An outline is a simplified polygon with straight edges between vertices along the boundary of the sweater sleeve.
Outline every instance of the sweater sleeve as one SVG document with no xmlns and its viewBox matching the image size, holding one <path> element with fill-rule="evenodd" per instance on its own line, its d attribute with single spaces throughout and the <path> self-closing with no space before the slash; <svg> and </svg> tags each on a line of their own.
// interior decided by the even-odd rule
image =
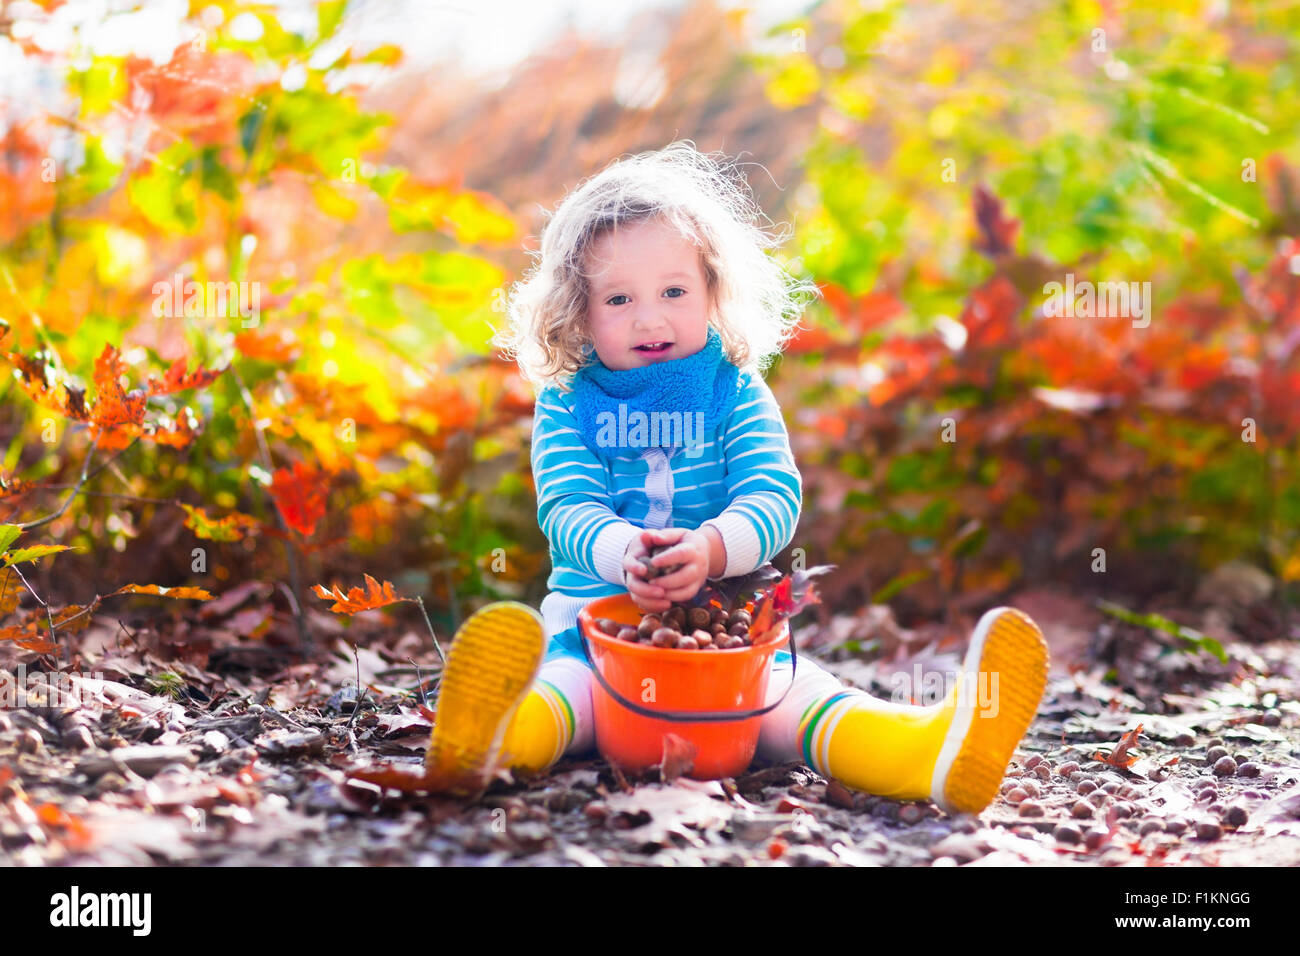
<svg viewBox="0 0 1300 956">
<path fill-rule="evenodd" d="M 532 435 L 531 462 L 537 495 L 539 525 L 554 550 L 568 565 L 612 584 L 623 585 L 622 559 L 629 543 L 642 530 L 613 511 L 604 465 L 583 441 L 573 412 L 564 405 L 554 389 L 544 389 L 537 399 Z"/>
<path fill-rule="evenodd" d="M 727 578 L 746 574 L 770 561 L 792 540 L 802 502 L 801 477 L 794 460 L 781 411 L 768 385 L 758 376 L 753 374 L 728 419 L 722 438 L 728 506 L 715 518 L 702 522 L 718 530 L 726 550 L 726 566 L 721 576 Z"/>
</svg>

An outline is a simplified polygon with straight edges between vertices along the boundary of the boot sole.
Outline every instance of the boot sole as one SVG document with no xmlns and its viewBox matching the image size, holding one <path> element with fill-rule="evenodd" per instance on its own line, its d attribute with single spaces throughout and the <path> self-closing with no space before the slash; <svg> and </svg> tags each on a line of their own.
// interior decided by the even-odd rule
<svg viewBox="0 0 1300 956">
<path fill-rule="evenodd" d="M 546 643 L 543 620 L 534 609 L 517 602 L 499 602 L 483 608 L 465 621 L 455 636 L 444 670 L 431 741 L 426 756 L 426 778 L 438 782 L 437 790 L 455 793 L 477 793 L 485 789 L 495 768 L 509 722 L 525 698 L 542 664 Z"/>
<path fill-rule="evenodd" d="M 1048 663 L 1047 645 L 1038 627 L 1026 614 L 1011 608 L 997 608 L 986 613 L 977 625 L 965 661 L 962 685 L 974 679 L 977 687 L 958 687 L 962 696 L 938 758 L 932 780 L 931 797 L 946 812 L 979 813 L 995 799 L 1011 759 L 1036 714 L 1046 684 Z M 980 712 L 979 673 L 996 674 L 995 713 L 987 715 Z"/>
</svg>

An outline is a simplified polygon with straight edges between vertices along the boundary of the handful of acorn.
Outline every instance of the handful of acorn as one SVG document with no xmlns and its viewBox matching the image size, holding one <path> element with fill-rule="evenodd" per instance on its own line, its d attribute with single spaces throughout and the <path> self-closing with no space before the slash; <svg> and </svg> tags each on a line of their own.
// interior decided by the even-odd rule
<svg viewBox="0 0 1300 956">
<path fill-rule="evenodd" d="M 696 650 L 727 650 L 777 640 L 781 623 L 811 604 L 819 602 L 812 579 L 833 570 L 832 564 L 796 570 L 785 576 L 768 562 L 748 574 L 704 586 L 690 603 L 673 605 L 663 613 L 646 613 L 635 628 L 607 618 L 594 618 L 593 623 L 604 634 L 624 641 L 664 648 Z M 650 579 L 671 573 L 678 568 L 657 568 L 650 558 L 671 546 L 663 546 L 640 558 Z"/>
<path fill-rule="evenodd" d="M 721 607 L 691 606 L 676 604 L 661 614 L 648 613 L 643 616 L 638 626 L 634 628 L 607 618 L 595 618 L 594 623 L 603 633 L 625 641 L 667 648 L 698 650 L 724 650 L 751 645 L 750 630 L 752 619 L 750 613 L 742 608 L 729 612 Z"/>
</svg>

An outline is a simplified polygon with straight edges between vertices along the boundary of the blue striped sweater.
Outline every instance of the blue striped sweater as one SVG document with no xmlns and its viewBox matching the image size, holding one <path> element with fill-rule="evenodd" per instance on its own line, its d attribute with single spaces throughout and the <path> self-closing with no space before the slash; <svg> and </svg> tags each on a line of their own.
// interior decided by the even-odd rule
<svg viewBox="0 0 1300 956">
<path fill-rule="evenodd" d="M 736 406 L 699 448 L 627 448 L 606 459 L 595 452 L 595 436 L 583 437 L 573 410 L 574 393 L 546 387 L 537 398 L 532 434 L 531 463 L 537 494 L 539 524 L 549 543 L 553 569 L 548 580 L 549 592 L 541 606 L 548 636 L 575 626 L 580 607 L 597 598 L 626 591 L 622 583 L 622 558 L 631 540 L 644 528 L 714 526 L 727 549 L 723 578 L 742 576 L 774 558 L 792 539 L 802 502 L 801 476 L 795 464 L 781 411 L 769 387 L 757 374 L 741 372 Z"/>
</svg>

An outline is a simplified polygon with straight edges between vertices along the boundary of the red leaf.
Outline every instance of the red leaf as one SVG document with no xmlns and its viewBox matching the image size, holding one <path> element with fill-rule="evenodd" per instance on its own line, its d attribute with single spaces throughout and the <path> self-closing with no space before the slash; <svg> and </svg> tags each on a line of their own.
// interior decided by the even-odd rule
<svg viewBox="0 0 1300 956">
<path fill-rule="evenodd" d="M 1004 214 L 1003 202 L 991 192 L 981 185 L 976 185 L 974 192 L 974 212 L 977 226 L 980 234 L 974 246 L 976 250 L 994 257 L 1011 253 L 1020 222 Z"/>
<path fill-rule="evenodd" d="M 966 348 L 1001 345 L 1011 339 L 1016 330 L 1015 317 L 1021 306 L 1020 296 L 1011 282 L 1003 276 L 997 276 L 973 291 L 960 319 L 968 333 Z"/>
<path fill-rule="evenodd" d="M 325 472 L 309 468 L 300 462 L 296 462 L 292 469 L 278 469 L 274 474 L 270 493 L 287 524 L 304 536 L 310 536 L 314 531 L 317 523 L 326 513 L 326 496 L 323 479 L 327 477 Z"/>
</svg>

